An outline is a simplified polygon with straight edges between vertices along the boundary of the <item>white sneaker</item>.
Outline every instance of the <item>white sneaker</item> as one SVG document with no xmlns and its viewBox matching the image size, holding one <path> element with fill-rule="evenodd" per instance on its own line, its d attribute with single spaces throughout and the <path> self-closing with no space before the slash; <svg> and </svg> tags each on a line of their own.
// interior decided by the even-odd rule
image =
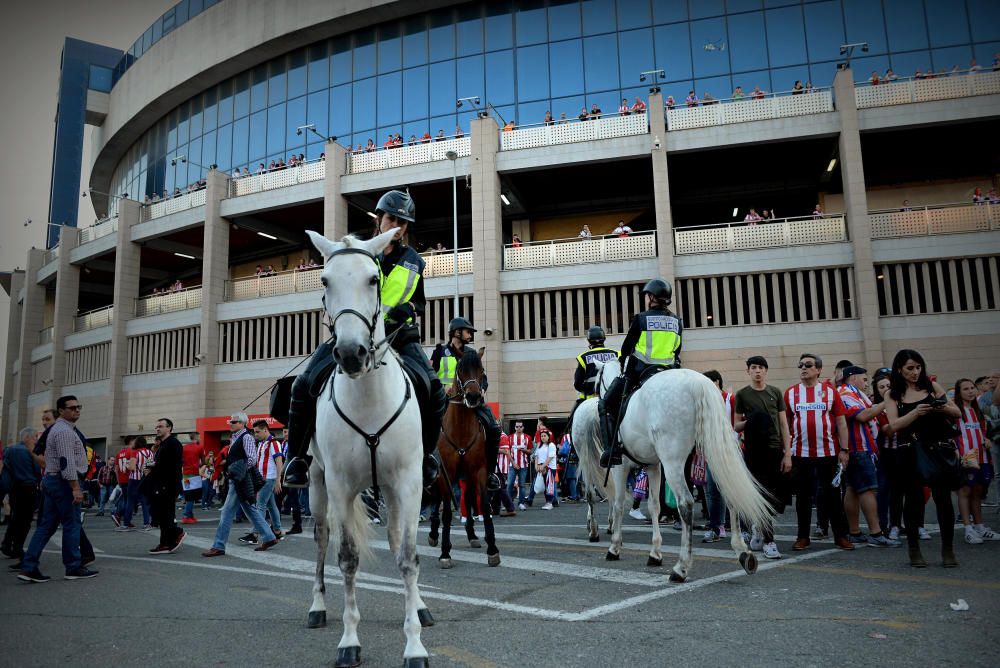
<svg viewBox="0 0 1000 668">
<path fill-rule="evenodd" d="M 749 545 L 750 549 L 754 551 L 760 551 L 764 547 L 763 538 L 761 534 L 758 529 L 754 527 Z"/>
<path fill-rule="evenodd" d="M 712 543 L 716 542 L 720 540 L 720 536 L 715 530 L 709 529 L 704 534 L 703 538 L 701 542 L 704 543 Z"/>
<path fill-rule="evenodd" d="M 463 525 L 467 523 L 467 517 L 463 516 L 460 519 L 461 524 Z"/>
<path fill-rule="evenodd" d="M 474 520 L 478 522 L 482 522 L 485 520 L 484 519 L 483 515 L 476 515 L 475 517 L 474 515 Z"/>
<path fill-rule="evenodd" d="M 153 527 L 152 526 L 147 524 L 146 526 L 145 524 L 142 530 L 144 532 L 151 532 Z"/>
<path fill-rule="evenodd" d="M 974 525 L 973 528 L 980 537 L 984 540 L 1000 540 L 1000 536 L 990 528 L 984 525 Z"/>
<path fill-rule="evenodd" d="M 899 527 L 894 526 L 890 528 L 889 537 L 890 540 L 899 540 Z"/>
<path fill-rule="evenodd" d="M 551 510 L 553 509 L 553 505 L 551 503 L 547 503 L 543 505 L 541 509 L 546 510 Z"/>
<path fill-rule="evenodd" d="M 967 526 L 965 529 L 965 543 L 976 545 L 977 544 L 982 544 L 984 541 L 978 532 L 971 526 Z"/>
<path fill-rule="evenodd" d="M 518 510 L 522 511 L 526 511 L 527 510 L 526 506 L 522 503 L 519 503 L 518 506 Z"/>
<path fill-rule="evenodd" d="M 630 517 L 636 520 L 643 521 L 649 519 L 644 515 L 640 509 L 633 509 L 628 512 Z"/>
<path fill-rule="evenodd" d="M 931 540 L 932 538 L 929 532 L 923 527 L 919 527 L 918 531 L 919 539 L 922 540 Z"/>
<path fill-rule="evenodd" d="M 780 559 L 781 555 L 775 542 L 770 542 L 763 546 L 763 552 L 765 557 L 769 559 Z"/>
</svg>

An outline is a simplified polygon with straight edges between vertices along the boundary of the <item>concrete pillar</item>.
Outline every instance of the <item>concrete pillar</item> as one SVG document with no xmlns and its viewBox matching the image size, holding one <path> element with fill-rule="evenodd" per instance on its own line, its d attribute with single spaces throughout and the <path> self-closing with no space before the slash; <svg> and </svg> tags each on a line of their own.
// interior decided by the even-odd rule
<svg viewBox="0 0 1000 668">
<path fill-rule="evenodd" d="M 499 273 L 502 268 L 503 237 L 502 233 L 501 186 L 496 164 L 499 145 L 499 126 L 494 118 L 486 117 L 471 121 L 471 155 L 469 162 L 472 183 L 471 212 L 474 282 L 474 324 L 478 330 L 477 341 L 488 349 L 483 363 L 491 381 L 491 388 L 504 388 L 501 376 L 502 365 L 503 317 L 499 285 Z M 490 401 L 500 402 L 502 411 L 503 397 L 502 390 L 499 396 L 490 397 Z M 492 334 L 487 334 L 485 330 L 492 330 Z"/>
<path fill-rule="evenodd" d="M 6 357 L 3 372 L 3 396 L 2 417 L 3 431 L 1 435 L 5 443 L 12 443 L 16 441 L 17 433 L 22 427 L 16 423 L 16 415 L 11 414 L 11 404 L 17 401 L 16 384 L 16 377 L 13 373 L 14 364 L 20 351 L 20 343 L 22 312 L 22 305 L 18 299 L 20 292 L 25 284 L 25 274 L 23 270 L 17 270 L 11 273 L 10 284 L 10 303 L 8 324 Z"/>
<path fill-rule="evenodd" d="M 126 437 L 135 432 L 136 428 L 126 422 L 128 411 L 128 399 L 123 387 L 123 379 L 127 373 L 128 343 L 126 332 L 127 322 L 135 317 L 135 303 L 139 295 L 141 246 L 131 240 L 131 227 L 140 222 L 141 207 L 136 200 L 121 200 L 119 204 L 119 217 L 116 241 L 115 267 L 110 349 L 109 354 L 110 417 L 107 428 L 106 445 L 109 452 L 116 451 Z"/>
<path fill-rule="evenodd" d="M 333 141 L 328 141 L 325 146 L 326 160 L 326 171 L 324 189 L 324 216 L 323 235 L 331 239 L 340 239 L 348 233 L 348 206 L 347 201 L 342 194 L 342 184 L 341 180 L 347 169 L 347 162 L 348 158 L 346 149 Z"/>
<path fill-rule="evenodd" d="M 834 81 L 834 91 L 841 127 L 838 144 L 844 195 L 846 222 L 854 253 L 854 292 L 852 296 L 855 314 L 860 317 L 866 369 L 877 368 L 885 363 L 882 347 L 876 281 L 873 260 L 871 236 L 864 171 L 853 77 L 850 69 L 837 71 Z"/>
<path fill-rule="evenodd" d="M 56 397 L 62 395 L 62 389 L 65 384 L 65 368 L 66 354 L 64 342 L 66 336 L 74 332 L 74 321 L 79 309 L 80 276 L 81 268 L 70 263 L 70 250 L 77 246 L 80 234 L 79 228 L 65 226 L 60 232 L 60 245 L 61 249 L 57 274 L 53 320 L 52 387 Z"/>
<path fill-rule="evenodd" d="M 222 200 L 228 196 L 228 178 L 216 169 L 208 173 L 203 246 L 202 295 L 198 384 L 196 389 L 195 418 L 218 414 L 218 409 L 211 400 L 215 366 L 218 359 L 219 337 L 219 325 L 217 319 L 218 305 L 224 301 L 225 284 L 229 276 L 230 222 L 220 214 Z M 232 411 L 232 407 L 223 407 L 222 412 Z"/>
<path fill-rule="evenodd" d="M 673 229 L 667 159 L 667 135 L 662 95 L 658 93 L 650 93 L 647 109 L 650 128 L 649 140 L 652 165 L 654 204 L 654 215 L 656 224 L 658 267 L 659 276 L 673 283 L 675 274 L 674 263 L 674 248 Z"/>
<path fill-rule="evenodd" d="M 28 395 L 32 393 L 32 373 L 31 352 L 39 343 L 39 331 L 43 328 L 46 294 L 46 288 L 37 281 L 38 271 L 44 266 L 46 251 L 32 248 L 29 252 L 24 280 L 25 295 L 21 312 L 21 326 L 18 347 L 19 368 L 14 386 L 14 396 L 17 402 L 17 409 L 11 419 L 17 429 L 27 425 L 29 413 L 27 402 Z M 12 301 L 18 299 L 14 294 Z"/>
</svg>

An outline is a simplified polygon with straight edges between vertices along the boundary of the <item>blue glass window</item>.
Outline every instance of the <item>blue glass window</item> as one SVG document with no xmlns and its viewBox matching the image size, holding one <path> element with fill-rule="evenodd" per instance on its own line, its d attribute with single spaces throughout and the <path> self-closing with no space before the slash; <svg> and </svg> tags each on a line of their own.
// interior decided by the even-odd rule
<svg viewBox="0 0 1000 668">
<path fill-rule="evenodd" d="M 516 22 L 517 44 L 521 46 L 546 42 L 546 13 L 543 0 L 517 0 Z"/>
<path fill-rule="evenodd" d="M 352 82 L 352 53 L 349 36 L 342 36 L 333 39 L 331 47 L 331 80 L 334 85 Z"/>
<path fill-rule="evenodd" d="M 233 83 L 234 87 L 233 103 L 234 107 L 233 118 L 240 118 L 249 115 L 250 103 L 249 78 L 247 74 L 237 75 Z M 220 123 L 228 121 L 225 117 L 226 105 L 222 104 L 220 107 Z"/>
<path fill-rule="evenodd" d="M 425 66 L 404 70 L 402 78 L 403 120 L 408 121 L 425 118 L 429 116 L 428 97 L 428 67 Z"/>
<path fill-rule="evenodd" d="M 306 105 L 306 97 L 298 97 L 288 102 L 286 106 L 286 117 L 284 121 L 284 145 L 290 149 L 304 145 L 308 139 L 307 135 L 315 139 L 317 137 L 307 130 L 303 130 L 301 135 L 297 134 L 297 129 L 313 121 L 307 120 Z M 317 132 L 323 133 L 324 129 L 321 125 L 317 124 Z M 269 113 L 269 133 L 270 126 L 273 121 Z M 268 152 L 272 150 L 269 142 Z"/>
<path fill-rule="evenodd" d="M 809 66 L 804 65 L 791 67 L 774 69 L 771 73 L 771 92 L 788 92 L 792 90 L 796 81 L 801 81 L 803 87 L 810 78 Z"/>
<path fill-rule="evenodd" d="M 807 61 L 803 18 L 800 6 L 765 11 L 768 39 L 768 48 L 771 67 L 799 64 Z"/>
<path fill-rule="evenodd" d="M 411 137 L 414 137 L 418 142 L 425 132 L 429 132 L 428 120 L 425 118 L 419 121 L 407 123 L 403 125 L 402 135 L 405 142 L 409 142 Z"/>
<path fill-rule="evenodd" d="M 549 73 L 545 65 L 548 59 L 548 48 L 545 44 L 517 49 L 517 98 L 519 102 L 524 101 L 537 100 L 549 97 Z"/>
<path fill-rule="evenodd" d="M 955 47 L 936 49 L 932 50 L 932 55 L 933 65 L 936 71 L 945 70 L 950 71 L 956 64 L 961 71 L 967 69 L 973 56 L 972 50 L 968 45 Z"/>
<path fill-rule="evenodd" d="M 305 153 L 305 158 L 310 161 L 319 159 L 325 151 L 325 142 L 321 141 L 317 141 L 307 145 Z"/>
<path fill-rule="evenodd" d="M 329 130 L 328 117 L 329 90 L 321 90 L 309 95 L 307 99 L 305 122 L 310 124 L 314 124 L 318 133 L 323 136 L 332 136 Z"/>
<path fill-rule="evenodd" d="M 485 64 L 486 96 L 481 102 L 483 107 L 487 101 L 495 105 L 514 103 L 514 79 L 513 75 L 514 69 L 513 52 L 508 50 L 486 54 Z"/>
<path fill-rule="evenodd" d="M 596 103 L 603 114 L 612 114 L 616 113 L 620 102 L 619 90 L 617 90 L 600 93 L 588 93 L 586 96 L 586 103 L 589 111 L 592 107 L 592 105 Z"/>
<path fill-rule="evenodd" d="M 713 18 L 690 22 L 691 36 L 691 50 L 693 54 L 694 73 L 697 78 L 720 75 L 729 72 L 729 59 L 728 52 L 721 50 L 720 45 L 727 39 L 726 23 L 724 18 Z M 715 50 L 705 50 L 704 45 L 715 45 Z"/>
<path fill-rule="evenodd" d="M 973 45 L 973 53 L 978 62 L 985 68 L 989 68 L 994 59 L 1000 52 L 1000 42 L 993 42 Z"/>
<path fill-rule="evenodd" d="M 458 15 L 456 24 L 457 36 L 458 55 L 461 56 L 482 53 L 483 49 L 483 21 L 481 17 L 481 4 L 460 6 L 457 11 Z"/>
<path fill-rule="evenodd" d="M 837 62 L 828 62 L 826 63 L 814 63 L 810 65 L 810 81 L 814 87 L 827 87 L 831 86 L 836 72 Z"/>
<path fill-rule="evenodd" d="M 884 73 L 890 66 L 889 57 L 885 55 L 879 55 L 860 58 L 854 58 L 851 63 L 853 76 L 856 81 L 866 81 L 869 77 L 872 70 Z M 894 64 L 893 68 L 898 77 L 912 76 L 913 71 L 897 70 Z M 927 62 L 919 65 L 921 70 L 926 70 Z"/>
<path fill-rule="evenodd" d="M 810 60 L 815 61 L 834 59 L 838 57 L 840 45 L 845 43 L 841 5 L 837 0 L 804 5 L 805 21 L 809 55 Z"/>
<path fill-rule="evenodd" d="M 737 12 L 752 11 L 761 9 L 762 4 L 761 0 L 727 0 L 727 9 L 730 14 Z"/>
<path fill-rule="evenodd" d="M 997 8 L 995 0 L 967 0 L 969 12 L 969 21 L 971 26 L 973 41 L 979 42 L 1000 40 L 1000 23 L 997 19 Z"/>
<path fill-rule="evenodd" d="M 248 161 L 250 117 L 245 117 L 234 122 L 232 134 L 232 155 L 231 166 L 246 166 Z M 264 141 L 263 128 L 260 137 L 260 142 Z M 263 146 L 261 149 L 261 156 L 263 153 Z M 257 112 L 262 115 L 265 112 Z"/>
<path fill-rule="evenodd" d="M 592 35 L 616 31 L 616 24 L 615 8 L 613 0 L 582 0 L 581 5 L 582 9 L 583 27 L 584 35 Z"/>
<path fill-rule="evenodd" d="M 197 96 L 191 100 L 191 111 L 189 125 L 189 134 L 192 139 L 200 137 L 203 132 L 202 100 L 202 96 Z"/>
<path fill-rule="evenodd" d="M 426 64 L 427 60 L 427 37 L 426 24 L 423 16 L 408 19 L 404 22 L 403 35 L 403 67 L 409 67 Z"/>
<path fill-rule="evenodd" d="M 286 65 L 284 56 L 270 62 L 269 67 L 268 97 L 267 106 L 271 106 L 277 104 L 286 100 L 288 96 L 286 94 Z"/>
<path fill-rule="evenodd" d="M 548 11 L 548 23 L 549 39 L 553 41 L 581 37 L 581 23 L 580 4 L 578 0 L 550 0 Z"/>
<path fill-rule="evenodd" d="M 352 125 L 353 131 L 356 132 L 370 129 L 376 127 L 376 109 L 375 105 L 376 99 L 376 81 L 373 77 L 353 83 L 353 104 Z"/>
<path fill-rule="evenodd" d="M 430 67 L 430 79 L 433 89 L 433 94 L 430 98 L 429 103 L 430 113 L 434 116 L 454 111 L 457 98 L 455 84 L 456 79 L 455 68 L 455 60 L 437 63 L 433 63 Z"/>
<path fill-rule="evenodd" d="M 655 63 L 651 27 L 619 33 L 619 58 L 620 80 L 623 84 L 638 86 L 640 73 L 655 69 Z"/>
<path fill-rule="evenodd" d="M 203 128 L 205 132 L 216 129 L 218 123 L 218 105 L 217 98 L 219 89 L 215 88 L 210 88 L 205 93 L 203 97 Z"/>
<path fill-rule="evenodd" d="M 454 58 L 455 54 L 455 28 L 451 9 L 444 9 L 432 13 L 430 17 L 430 25 L 428 42 L 431 62 L 447 59 Z"/>
<path fill-rule="evenodd" d="M 617 12 L 618 28 L 620 31 L 651 26 L 652 22 L 650 10 L 650 6 L 648 0 L 634 0 L 630 2 L 624 1 L 619 1 L 617 7 Z"/>
<path fill-rule="evenodd" d="M 504 3 L 486 4 L 485 31 L 485 47 L 487 52 L 502 49 L 510 49 L 513 45 L 513 19 L 509 1 Z"/>
<path fill-rule="evenodd" d="M 690 4 L 691 19 L 697 19 L 723 15 L 725 12 L 723 0 L 696 0 Z"/>
<path fill-rule="evenodd" d="M 687 23 L 676 23 L 671 25 L 657 26 L 654 30 L 654 38 L 656 62 L 657 67 L 664 69 L 667 81 L 690 79 L 692 75 L 692 66 L 689 28 Z"/>
<path fill-rule="evenodd" d="M 378 54 L 378 71 L 381 73 L 392 72 L 400 69 L 402 61 L 401 56 L 401 39 L 399 33 L 399 26 L 393 22 L 392 24 L 384 24 L 379 31 Z"/>
<path fill-rule="evenodd" d="M 842 0 L 845 20 L 848 43 L 868 42 L 871 53 L 885 53 L 887 49 L 884 20 L 881 4 L 865 0 Z"/>
<path fill-rule="evenodd" d="M 347 84 L 331 88 L 330 96 L 329 127 L 328 131 L 331 135 L 344 136 L 349 135 L 352 130 L 352 84 Z"/>
<path fill-rule="evenodd" d="M 727 75 L 722 76 L 699 79 L 695 81 L 695 89 L 699 97 L 703 97 L 706 92 L 711 94 L 715 99 L 724 99 L 730 96 L 733 89 L 731 77 Z"/>
<path fill-rule="evenodd" d="M 918 69 L 922 72 L 927 72 L 929 68 L 933 67 L 929 51 L 925 50 L 894 54 L 890 54 L 889 58 L 892 68 L 897 76 L 903 77 L 908 76 L 913 76 Z M 871 67 L 864 70 L 856 70 L 855 75 L 856 80 L 863 79 L 867 79 L 871 71 L 877 68 Z M 860 75 L 864 72 L 864 76 Z M 884 72 L 884 69 L 879 71 Z"/>
<path fill-rule="evenodd" d="M 597 91 L 609 89 L 615 89 L 619 88 L 617 42 L 614 34 L 584 38 L 584 58 L 586 91 Z"/>
<path fill-rule="evenodd" d="M 544 122 L 545 112 L 550 111 L 548 99 L 543 101 L 522 103 L 517 105 L 516 122 L 519 125 L 537 125 Z"/>
<path fill-rule="evenodd" d="M 241 160 L 241 163 L 254 162 L 267 155 L 268 130 L 267 125 L 267 111 L 262 111 L 251 114 L 249 121 L 249 141 L 248 145 L 249 149 L 248 159 Z M 284 105 L 281 105 L 282 111 L 282 123 L 275 123 L 281 131 L 280 136 L 283 140 L 283 113 Z"/>
<path fill-rule="evenodd" d="M 354 67 L 353 71 L 355 80 L 360 79 L 374 75 L 376 71 L 376 61 L 375 38 L 374 29 L 363 29 L 354 33 Z"/>
<path fill-rule="evenodd" d="M 218 164 L 216 140 L 216 131 L 213 130 L 204 134 L 202 138 L 202 145 L 201 164 L 209 168 L 213 164 Z"/>
<path fill-rule="evenodd" d="M 484 58 L 481 54 L 459 59 L 457 63 L 457 97 L 469 97 L 478 96 L 481 100 L 485 99 Z M 446 132 L 451 131 L 446 128 Z"/>
<path fill-rule="evenodd" d="M 388 74 L 378 76 L 377 125 L 398 125 L 402 120 L 402 77 L 400 71 Z"/>
<path fill-rule="evenodd" d="M 289 64 L 287 78 L 287 99 L 291 99 L 305 94 L 307 90 L 306 85 L 306 53 L 303 48 L 292 53 L 289 58 Z"/>
<path fill-rule="evenodd" d="M 732 15 L 728 17 L 728 46 L 733 72 L 753 70 L 767 67 L 768 63 L 763 12 L 758 12 L 744 14 Z"/>
<path fill-rule="evenodd" d="M 952 2 L 936 2 L 929 0 L 926 4 L 926 10 L 927 20 L 930 31 L 930 40 L 931 46 L 937 47 L 968 43 L 970 39 L 968 19 L 964 3 Z M 960 66 L 967 68 L 967 61 Z M 994 17 L 996 13 L 996 8 L 994 4 Z"/>
<path fill-rule="evenodd" d="M 167 152 L 172 153 L 178 145 L 177 136 L 177 111 L 175 110 L 169 113 L 166 126 L 167 130 Z"/>
<path fill-rule="evenodd" d="M 216 152 L 216 160 L 220 169 L 228 171 L 232 166 L 232 148 L 233 124 L 226 124 L 218 128 Z"/>
<path fill-rule="evenodd" d="M 894 52 L 928 48 L 927 29 L 924 15 L 920 6 L 909 0 L 884 0 L 885 16 L 890 50 Z"/>
<path fill-rule="evenodd" d="M 757 71 L 747 72 L 735 74 L 731 77 L 732 81 L 732 89 L 729 94 L 738 86 L 742 88 L 745 95 L 749 95 L 753 90 L 755 86 L 759 86 L 763 91 L 771 91 L 770 71 L 766 70 L 759 70 Z M 679 102 L 683 101 L 678 99 Z"/>
<path fill-rule="evenodd" d="M 687 4 L 686 0 L 653 0 L 652 5 L 654 23 L 658 24 L 685 21 L 688 17 Z"/>
<path fill-rule="evenodd" d="M 549 59 L 551 74 L 551 96 L 556 97 L 562 97 L 576 95 L 584 91 L 584 69 L 583 46 L 581 39 L 550 43 L 549 48 Z M 573 111 L 572 108 L 565 111 Z"/>
<path fill-rule="evenodd" d="M 329 59 L 327 55 L 328 42 L 323 42 L 309 48 L 308 76 L 308 92 L 314 92 L 325 89 L 329 87 L 329 70 L 330 66 Z"/>
<path fill-rule="evenodd" d="M 200 137 L 196 139 L 192 139 L 187 148 L 188 162 L 188 172 L 186 180 L 187 183 L 193 183 L 197 181 L 206 173 L 207 169 L 202 169 L 201 165 L 208 166 L 202 160 L 202 140 Z"/>
<path fill-rule="evenodd" d="M 456 114 L 452 113 L 446 115 L 434 117 L 429 120 L 428 128 L 431 134 L 436 136 L 439 130 L 443 130 L 445 135 L 451 134 L 457 123 Z"/>
<path fill-rule="evenodd" d="M 250 104 L 250 109 L 251 113 L 259 111 L 265 108 L 267 104 L 267 65 L 260 65 L 254 69 L 251 75 Z"/>
</svg>

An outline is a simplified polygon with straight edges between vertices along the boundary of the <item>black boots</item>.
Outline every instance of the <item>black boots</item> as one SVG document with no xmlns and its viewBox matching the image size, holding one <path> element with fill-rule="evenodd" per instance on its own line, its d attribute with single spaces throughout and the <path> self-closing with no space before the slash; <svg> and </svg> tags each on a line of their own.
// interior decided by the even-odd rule
<svg viewBox="0 0 1000 668">
<path fill-rule="evenodd" d="M 309 478 L 308 474 L 309 464 L 304 458 L 292 457 L 285 465 L 282 477 L 282 485 L 289 488 L 303 488 L 308 486 L 309 482 Z"/>
<path fill-rule="evenodd" d="M 488 472 L 487 481 L 487 491 L 494 492 L 501 490 L 501 482 L 496 472 L 500 438 L 501 438 L 501 427 L 497 422 L 490 408 L 486 405 L 481 405 L 476 410 L 477 417 L 484 428 L 485 440 L 486 467 Z"/>
<path fill-rule="evenodd" d="M 424 455 L 422 468 L 423 482 L 423 488 L 429 493 L 433 485 L 436 481 L 439 475 L 439 464 L 437 458 L 431 453 Z"/>
<path fill-rule="evenodd" d="M 601 400 L 599 404 L 599 416 L 604 448 L 600 458 L 600 466 L 605 469 L 622 464 L 622 456 L 620 451 L 617 446 L 617 437 L 615 421 L 613 417 L 607 412 L 604 400 Z"/>
</svg>

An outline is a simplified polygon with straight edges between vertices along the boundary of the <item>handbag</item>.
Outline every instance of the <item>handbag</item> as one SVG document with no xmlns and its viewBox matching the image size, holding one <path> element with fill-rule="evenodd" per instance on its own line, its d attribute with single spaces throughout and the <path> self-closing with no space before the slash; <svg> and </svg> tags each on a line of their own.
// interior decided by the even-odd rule
<svg viewBox="0 0 1000 668">
<path fill-rule="evenodd" d="M 962 474 L 958 450 L 954 443 L 946 441 L 929 442 L 921 441 L 916 444 L 915 454 L 917 470 L 926 484 L 931 487 L 944 487 L 953 491 L 958 489 L 962 482 Z"/>
<path fill-rule="evenodd" d="M 544 494 L 546 487 L 545 480 L 542 473 L 536 473 L 533 488 L 535 493 L 539 495 Z"/>
</svg>

